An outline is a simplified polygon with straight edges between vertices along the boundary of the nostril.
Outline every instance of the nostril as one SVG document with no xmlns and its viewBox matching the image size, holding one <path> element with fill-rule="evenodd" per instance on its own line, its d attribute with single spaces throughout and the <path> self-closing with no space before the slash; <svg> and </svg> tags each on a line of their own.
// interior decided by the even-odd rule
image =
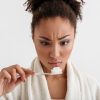
<svg viewBox="0 0 100 100">
<path fill-rule="evenodd" d="M 50 55 L 50 57 L 55 58 L 59 57 L 60 54 L 57 52 L 51 52 Z"/>
</svg>

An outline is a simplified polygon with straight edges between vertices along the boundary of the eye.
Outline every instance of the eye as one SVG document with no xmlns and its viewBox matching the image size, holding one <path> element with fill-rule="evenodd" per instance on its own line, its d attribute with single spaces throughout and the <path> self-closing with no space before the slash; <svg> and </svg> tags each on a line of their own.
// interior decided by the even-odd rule
<svg viewBox="0 0 100 100">
<path fill-rule="evenodd" d="M 61 41 L 60 44 L 62 46 L 68 45 L 70 41 L 68 40 L 63 40 L 65 41 Z"/>
<path fill-rule="evenodd" d="M 50 43 L 46 41 L 40 41 L 41 44 L 45 46 L 51 45 L 50 44 Z"/>
</svg>

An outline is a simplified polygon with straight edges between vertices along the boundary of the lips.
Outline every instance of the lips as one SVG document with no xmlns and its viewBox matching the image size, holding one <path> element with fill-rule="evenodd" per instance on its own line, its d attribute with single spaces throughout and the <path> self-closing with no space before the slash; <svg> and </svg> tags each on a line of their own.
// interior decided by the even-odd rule
<svg viewBox="0 0 100 100">
<path fill-rule="evenodd" d="M 52 67 L 56 67 L 60 66 L 62 62 L 49 62 L 50 65 L 52 65 Z"/>
</svg>

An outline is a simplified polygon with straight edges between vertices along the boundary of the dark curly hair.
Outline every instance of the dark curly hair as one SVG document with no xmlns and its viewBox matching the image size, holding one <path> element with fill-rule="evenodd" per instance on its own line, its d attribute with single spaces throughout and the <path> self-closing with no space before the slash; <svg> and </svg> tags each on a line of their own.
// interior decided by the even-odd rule
<svg viewBox="0 0 100 100">
<path fill-rule="evenodd" d="M 38 25 L 41 19 L 52 18 L 50 17 L 55 17 L 59 16 L 63 18 L 67 18 L 70 22 L 71 24 L 75 29 L 76 31 L 76 27 L 77 21 L 78 19 L 82 20 L 81 10 L 82 6 L 84 3 L 84 1 L 82 0 L 80 0 L 80 2 L 76 0 L 27 0 L 25 3 L 26 7 L 27 5 L 26 11 L 27 11 L 31 12 L 33 16 L 31 25 L 32 31 L 32 33 L 34 33 L 34 29 L 36 25 Z"/>
</svg>

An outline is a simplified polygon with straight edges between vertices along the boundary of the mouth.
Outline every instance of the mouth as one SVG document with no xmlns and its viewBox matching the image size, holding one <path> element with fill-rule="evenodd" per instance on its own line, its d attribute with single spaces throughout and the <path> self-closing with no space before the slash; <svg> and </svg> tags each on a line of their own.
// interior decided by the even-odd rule
<svg viewBox="0 0 100 100">
<path fill-rule="evenodd" d="M 47 62 L 53 67 L 57 67 L 61 66 L 61 63 L 63 62 Z"/>
</svg>

